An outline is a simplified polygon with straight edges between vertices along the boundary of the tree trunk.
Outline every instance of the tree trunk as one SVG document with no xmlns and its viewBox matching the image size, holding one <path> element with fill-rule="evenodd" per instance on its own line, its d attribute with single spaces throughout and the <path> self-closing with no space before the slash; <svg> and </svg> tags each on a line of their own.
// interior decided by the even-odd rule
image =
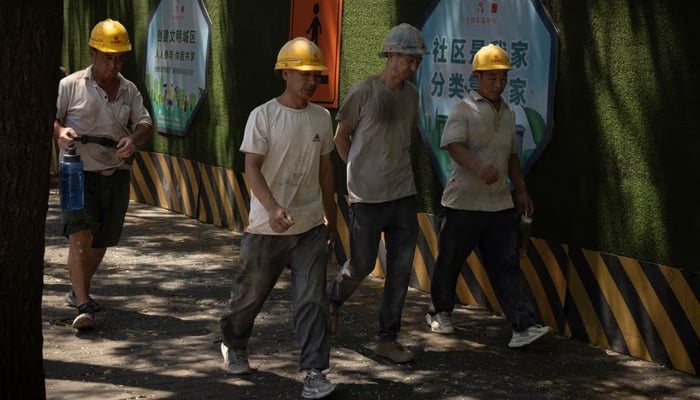
<svg viewBox="0 0 700 400">
<path fill-rule="evenodd" d="M 63 31 L 63 2 L 52 0 L 37 2 L 22 0 L 4 0 L 0 15 L 0 297 L 0 397 L 8 399 L 46 399 L 43 364 L 41 304 L 42 299 L 45 220 L 47 211 L 52 124 L 55 116 L 55 105 L 61 57 L 61 39 Z"/>
</svg>

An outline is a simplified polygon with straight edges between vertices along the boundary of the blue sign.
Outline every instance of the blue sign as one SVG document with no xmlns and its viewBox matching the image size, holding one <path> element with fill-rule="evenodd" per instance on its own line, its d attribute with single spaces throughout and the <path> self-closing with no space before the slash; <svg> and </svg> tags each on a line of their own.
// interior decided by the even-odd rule
<svg viewBox="0 0 700 400">
<path fill-rule="evenodd" d="M 201 0 L 161 0 L 148 26 L 148 43 L 146 61 L 146 88 L 151 101 L 156 125 L 159 132 L 181 136 L 185 135 L 194 115 L 205 98 L 207 81 L 206 77 L 208 61 L 211 22 Z"/>
<path fill-rule="evenodd" d="M 417 82 L 420 95 L 420 128 L 426 145 L 442 183 L 449 174 L 450 162 L 448 153 L 440 149 L 440 139 L 449 111 L 455 102 L 460 101 L 469 90 L 478 88 L 471 72 L 472 56 L 483 46 L 493 42 L 508 52 L 512 67 L 508 75 L 508 85 L 502 95 L 516 114 L 516 135 L 523 172 L 527 174 L 550 140 L 552 131 L 554 94 L 558 44 L 558 32 L 546 10 L 539 0 L 504 0 L 494 1 L 472 0 L 442 0 L 435 2 L 429 11 L 422 30 L 429 52 L 424 58 L 417 73 Z"/>
</svg>

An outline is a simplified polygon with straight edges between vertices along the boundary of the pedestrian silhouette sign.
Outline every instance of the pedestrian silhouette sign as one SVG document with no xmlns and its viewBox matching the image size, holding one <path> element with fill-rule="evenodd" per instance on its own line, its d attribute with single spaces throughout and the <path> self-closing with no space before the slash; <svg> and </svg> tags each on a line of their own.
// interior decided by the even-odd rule
<svg viewBox="0 0 700 400">
<path fill-rule="evenodd" d="M 297 37 L 304 37 L 318 45 L 323 54 L 328 70 L 323 72 L 320 84 L 310 101 L 331 108 L 338 108 L 338 89 L 339 59 L 342 7 L 342 0 L 292 0 L 291 5 L 290 39 Z"/>
</svg>

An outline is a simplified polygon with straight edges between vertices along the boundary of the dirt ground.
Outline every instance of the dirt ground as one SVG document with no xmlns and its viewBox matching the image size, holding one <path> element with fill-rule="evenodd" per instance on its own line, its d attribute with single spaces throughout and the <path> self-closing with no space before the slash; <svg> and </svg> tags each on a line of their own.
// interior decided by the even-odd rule
<svg viewBox="0 0 700 400">
<path fill-rule="evenodd" d="M 165 210 L 132 202 L 120 246 L 110 249 L 93 284 L 92 295 L 106 308 L 97 314 L 98 329 L 90 333 L 76 334 L 69 325 L 76 312 L 64 304 L 64 295 L 70 288 L 65 267 L 67 240 L 62 236 L 56 192 L 52 192 L 47 220 L 43 312 L 46 385 L 49 399 L 281 399 L 300 398 L 302 374 L 297 370 L 298 348 L 292 330 L 288 274 L 284 274 L 258 318 L 250 345 L 250 360 L 257 373 L 244 377 L 227 376 L 220 368 L 218 317 L 228 296 L 231 274 L 237 263 L 240 235 Z M 460 306 L 453 315 L 459 332 L 450 337 L 429 333 L 424 318 L 428 295 L 412 288 L 405 305 L 401 342 L 417 354 L 415 363 L 397 366 L 373 355 L 382 280 L 369 277 L 342 309 L 341 329 L 333 341 L 331 381 L 340 385 L 331 399 L 451 399 L 700 399 L 700 378 L 677 371 L 603 350 L 582 342 L 558 337 L 524 350 L 511 350 L 506 346 L 511 333 L 504 319 L 484 309 Z M 336 274 L 339 267 L 331 266 L 329 276 Z"/>
</svg>

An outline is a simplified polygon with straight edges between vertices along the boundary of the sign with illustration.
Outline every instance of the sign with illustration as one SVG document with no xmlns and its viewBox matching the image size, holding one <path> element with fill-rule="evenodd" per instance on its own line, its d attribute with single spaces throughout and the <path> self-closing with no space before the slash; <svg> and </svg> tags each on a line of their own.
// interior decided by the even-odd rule
<svg viewBox="0 0 700 400">
<path fill-rule="evenodd" d="M 451 106 L 463 98 L 469 90 L 476 89 L 476 82 L 471 73 L 472 56 L 483 46 L 492 43 L 499 45 L 508 53 L 512 68 L 508 75 L 508 84 L 503 94 L 504 99 L 514 111 L 516 116 L 516 135 L 523 172 L 527 174 L 550 140 L 552 132 L 554 93 L 558 44 L 558 32 L 546 10 L 539 0 L 442 0 L 435 2 L 428 12 L 422 30 L 429 52 L 425 57 L 417 73 L 417 82 L 420 94 L 420 127 L 427 150 L 443 183 L 449 174 L 450 162 L 448 153 L 440 149 L 441 134 Z"/>
<path fill-rule="evenodd" d="M 328 70 L 323 72 L 320 84 L 310 101 L 331 108 L 338 108 L 338 83 L 340 52 L 340 43 L 342 8 L 342 0 L 292 0 L 291 7 L 290 39 L 297 37 L 304 37 L 318 45 L 323 54 Z"/>
<path fill-rule="evenodd" d="M 145 81 L 154 114 L 153 118 L 159 132 L 181 136 L 185 135 L 196 112 L 205 98 L 211 21 L 201 0 L 161 0 L 149 23 Z"/>
</svg>

